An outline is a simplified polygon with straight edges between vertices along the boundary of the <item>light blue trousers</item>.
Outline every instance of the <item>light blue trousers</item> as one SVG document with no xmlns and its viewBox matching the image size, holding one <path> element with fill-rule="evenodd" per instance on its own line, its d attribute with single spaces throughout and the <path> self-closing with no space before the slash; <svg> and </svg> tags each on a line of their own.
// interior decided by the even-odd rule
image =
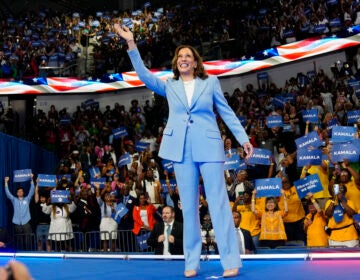
<svg viewBox="0 0 360 280">
<path fill-rule="evenodd" d="M 225 185 L 224 170 L 224 162 L 194 162 L 192 158 L 191 147 L 191 140 L 187 136 L 184 151 L 184 157 L 182 162 L 174 163 L 174 169 L 179 190 L 184 222 L 184 233 L 183 240 L 184 244 L 185 270 L 197 270 L 200 265 L 201 247 L 202 249 L 201 228 L 199 214 L 199 177 L 201 173 L 204 184 L 205 191 L 216 239 L 223 269 L 227 269 L 238 268 L 242 266 L 238 247 L 236 234 L 228 197 Z"/>
</svg>

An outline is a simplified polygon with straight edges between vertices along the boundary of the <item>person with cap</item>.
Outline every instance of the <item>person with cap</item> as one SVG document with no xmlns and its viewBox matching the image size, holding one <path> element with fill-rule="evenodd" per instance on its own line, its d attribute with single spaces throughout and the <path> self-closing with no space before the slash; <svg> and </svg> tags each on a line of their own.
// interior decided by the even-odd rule
<svg viewBox="0 0 360 280">
<path fill-rule="evenodd" d="M 241 264 L 238 247 L 233 246 L 232 242 L 236 237 L 231 211 L 228 205 L 229 201 L 225 186 L 224 165 L 225 160 L 224 147 L 217 121 L 218 114 L 234 135 L 237 141 L 242 144 L 248 157 L 252 154 L 253 148 L 243 127 L 224 97 L 219 80 L 214 76 L 209 76 L 205 71 L 202 59 L 197 50 L 191 46 L 185 45 L 178 46 L 172 61 L 173 77 L 163 81 L 151 73 L 145 66 L 135 43 L 133 34 L 128 27 L 115 24 L 113 29 L 127 42 L 129 55 L 136 72 L 148 88 L 158 94 L 167 98 L 169 109 L 169 116 L 163 134 L 159 152 L 159 156 L 173 162 L 177 183 L 179 188 L 184 218 L 184 241 L 185 269 L 184 273 L 185 277 L 195 277 L 199 270 L 201 250 L 200 218 L 197 212 L 199 204 L 199 191 L 198 187 L 200 174 L 203 178 L 211 215 L 213 222 L 222 264 L 224 277 L 234 277 L 238 275 Z M 215 107 L 217 113 L 213 112 Z"/>
</svg>

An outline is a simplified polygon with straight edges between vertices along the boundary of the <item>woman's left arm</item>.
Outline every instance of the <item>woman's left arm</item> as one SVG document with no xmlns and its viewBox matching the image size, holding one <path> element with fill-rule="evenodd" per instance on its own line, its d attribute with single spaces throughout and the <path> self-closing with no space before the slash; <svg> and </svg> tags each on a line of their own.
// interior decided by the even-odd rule
<svg viewBox="0 0 360 280">
<path fill-rule="evenodd" d="M 218 78 L 213 76 L 209 76 L 209 81 L 214 83 L 213 87 L 214 97 L 214 104 L 217 111 L 220 115 L 222 119 L 233 134 L 238 142 L 243 146 L 248 158 L 252 154 L 253 148 L 249 141 L 249 137 L 241 124 L 239 120 L 225 98 Z"/>
</svg>

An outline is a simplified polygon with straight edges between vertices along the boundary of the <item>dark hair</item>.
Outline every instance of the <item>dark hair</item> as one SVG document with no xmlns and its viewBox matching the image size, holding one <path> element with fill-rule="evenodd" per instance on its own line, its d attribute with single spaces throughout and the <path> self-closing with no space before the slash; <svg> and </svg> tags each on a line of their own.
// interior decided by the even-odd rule
<svg viewBox="0 0 360 280">
<path fill-rule="evenodd" d="M 24 187 L 20 186 L 19 185 L 16 189 L 16 193 L 18 190 L 23 190 L 24 192 Z"/>
<path fill-rule="evenodd" d="M 172 70 L 174 74 L 174 79 L 178 80 L 180 76 L 180 73 L 177 67 L 177 64 L 178 54 L 181 49 L 186 48 L 190 49 L 194 57 L 194 59 L 197 63 L 197 67 L 194 70 L 194 77 L 198 77 L 202 79 L 206 79 L 208 76 L 204 68 L 203 62 L 202 58 L 197 50 L 193 47 L 189 45 L 181 45 L 176 48 L 172 61 Z"/>
<path fill-rule="evenodd" d="M 265 204 L 265 205 L 267 204 L 269 200 L 273 200 L 273 201 L 275 204 L 274 212 L 277 211 L 279 211 L 280 210 L 278 204 L 276 197 L 266 197 Z M 268 210 L 265 206 L 265 211 L 269 211 Z"/>
</svg>

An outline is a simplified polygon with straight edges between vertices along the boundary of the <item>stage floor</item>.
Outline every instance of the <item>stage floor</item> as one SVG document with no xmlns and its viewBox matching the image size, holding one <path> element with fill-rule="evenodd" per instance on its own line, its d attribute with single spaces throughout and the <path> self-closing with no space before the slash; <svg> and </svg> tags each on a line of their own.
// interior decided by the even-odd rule
<svg viewBox="0 0 360 280">
<path fill-rule="evenodd" d="M 115 255 L 63 254 L 28 254 L 6 255 L 0 254 L 0 265 L 5 265 L 9 260 L 14 259 L 26 264 L 35 280 L 72 279 L 76 280 L 109 279 L 133 280 L 166 279 L 183 279 L 184 262 L 181 256 L 177 259 L 154 259 L 155 256 L 142 255 L 128 256 Z M 233 279 L 260 280 L 280 280 L 284 279 L 288 280 L 307 279 L 346 280 L 359 279 L 360 258 L 358 254 L 344 256 L 339 254 L 322 254 L 314 258 L 308 255 L 297 254 L 279 255 L 273 254 L 263 255 L 243 256 L 243 266 L 238 277 Z M 194 279 L 217 279 L 222 278 L 222 269 L 218 256 L 202 260 L 198 276 Z"/>
</svg>

